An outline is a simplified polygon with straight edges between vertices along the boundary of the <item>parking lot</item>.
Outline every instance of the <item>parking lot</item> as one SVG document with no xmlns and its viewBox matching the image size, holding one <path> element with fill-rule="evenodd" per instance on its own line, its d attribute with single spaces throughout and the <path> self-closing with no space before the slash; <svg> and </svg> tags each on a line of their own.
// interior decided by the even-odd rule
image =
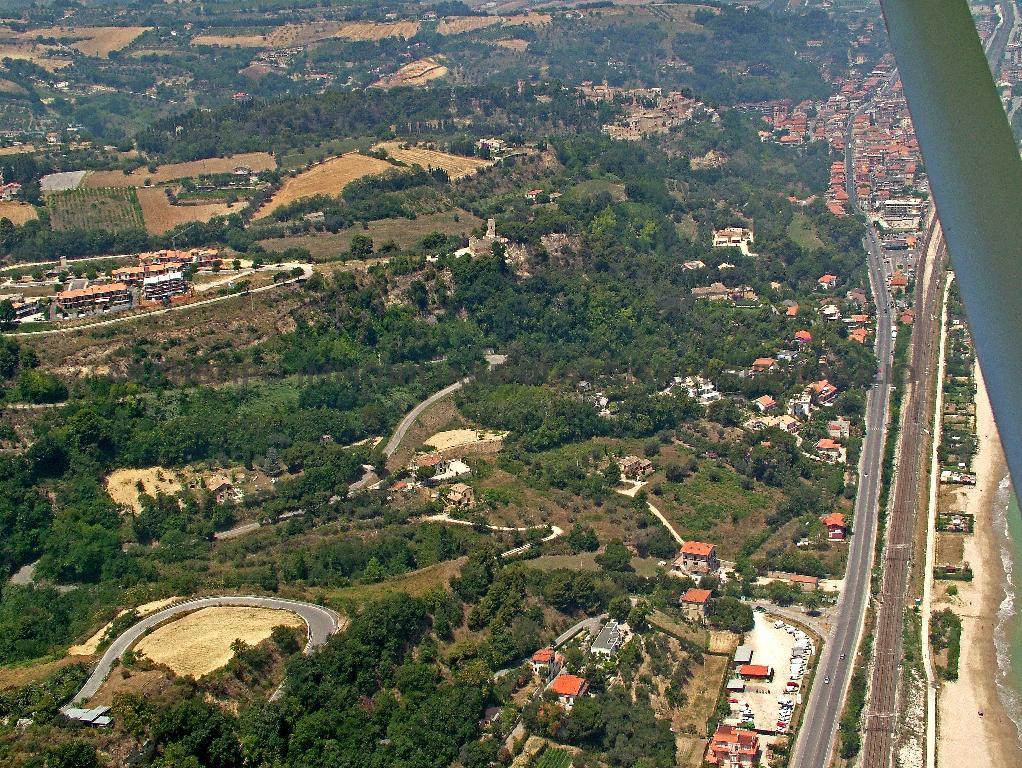
<svg viewBox="0 0 1022 768">
<path fill-rule="evenodd" d="M 751 721 L 755 729 L 761 732 L 787 732 L 795 708 L 801 703 L 801 687 L 810 667 L 815 648 L 811 638 L 793 625 L 756 611 L 754 629 L 746 635 L 744 645 L 752 652 L 751 665 L 772 667 L 773 677 L 769 680 L 746 679 L 744 692 L 731 692 L 729 698 L 733 715 L 737 723 L 747 725 Z"/>
</svg>

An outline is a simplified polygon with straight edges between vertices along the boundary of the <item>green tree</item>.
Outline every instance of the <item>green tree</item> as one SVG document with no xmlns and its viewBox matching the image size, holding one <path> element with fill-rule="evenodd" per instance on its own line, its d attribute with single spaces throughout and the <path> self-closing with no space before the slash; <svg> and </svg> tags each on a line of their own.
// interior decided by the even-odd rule
<svg viewBox="0 0 1022 768">
<path fill-rule="evenodd" d="M 610 571 L 624 571 L 631 570 L 630 562 L 631 558 L 631 553 L 625 545 L 620 539 L 613 539 L 606 547 L 603 553 L 596 556 L 596 562 L 604 569 Z"/>
<path fill-rule="evenodd" d="M 15 310 L 12 301 L 9 299 L 0 300 L 0 328 L 8 329 L 12 326 L 16 316 Z"/>
</svg>

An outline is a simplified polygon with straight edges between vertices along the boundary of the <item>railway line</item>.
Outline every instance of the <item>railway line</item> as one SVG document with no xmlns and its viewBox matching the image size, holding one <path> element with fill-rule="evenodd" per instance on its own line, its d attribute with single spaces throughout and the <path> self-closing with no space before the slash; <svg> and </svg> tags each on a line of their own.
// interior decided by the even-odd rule
<svg viewBox="0 0 1022 768">
<path fill-rule="evenodd" d="M 909 579 L 913 565 L 913 544 L 927 454 L 923 449 L 933 394 L 930 383 L 937 342 L 936 326 L 943 279 L 943 237 L 935 214 L 929 225 L 923 247 L 915 298 L 916 318 L 906 384 L 896 472 L 894 476 L 882 564 L 881 592 L 877 599 L 872 665 L 867 705 L 863 721 L 862 768 L 887 768 L 891 763 L 899 711 L 899 686 L 902 668 L 905 611 L 910 601 Z"/>
</svg>

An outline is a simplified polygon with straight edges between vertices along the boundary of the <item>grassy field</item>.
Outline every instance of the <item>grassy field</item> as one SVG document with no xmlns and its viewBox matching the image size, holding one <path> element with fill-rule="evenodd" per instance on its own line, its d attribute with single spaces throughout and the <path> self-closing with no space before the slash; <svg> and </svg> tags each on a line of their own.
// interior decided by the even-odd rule
<svg viewBox="0 0 1022 768">
<path fill-rule="evenodd" d="M 815 250 L 823 247 L 823 242 L 819 237 L 811 220 L 805 215 L 797 212 L 793 217 L 787 229 L 788 236 L 798 245 L 809 250 Z"/>
<path fill-rule="evenodd" d="M 135 228 L 144 229 L 142 210 L 134 188 L 110 188 L 106 189 L 80 188 L 47 195 L 46 203 L 50 216 L 52 229 L 59 231 L 78 229 L 103 229 L 111 231 L 121 231 Z"/>
<path fill-rule="evenodd" d="M 458 575 L 467 558 L 462 558 L 435 564 L 374 584 L 362 584 L 328 591 L 327 595 L 333 604 L 340 605 L 347 601 L 363 602 L 390 594 L 401 592 L 414 596 L 418 596 L 437 586 L 447 586 L 452 578 Z"/>
<path fill-rule="evenodd" d="M 154 185 L 192 177 L 233 172 L 236 167 L 245 166 L 255 172 L 276 169 L 276 161 L 271 154 L 264 152 L 253 152 L 180 163 L 158 165 L 156 171 L 151 172 L 144 166 L 126 174 L 121 171 L 95 171 L 88 174 L 82 184 L 86 187 L 143 187 L 147 179 Z"/>
<path fill-rule="evenodd" d="M 447 234 L 464 235 L 481 225 L 481 220 L 469 213 L 460 209 L 450 212 L 420 216 L 415 219 L 387 219 L 370 222 L 367 229 L 352 227 L 337 233 L 321 233 L 263 240 L 261 244 L 269 251 L 281 251 L 291 247 L 308 248 L 314 260 L 321 261 L 336 259 L 348 250 L 352 239 L 357 234 L 369 235 L 376 245 L 392 240 L 401 248 L 410 247 L 432 232 L 437 231 Z"/>
<path fill-rule="evenodd" d="M 231 204 L 217 202 L 182 205 L 172 205 L 162 187 L 144 187 L 136 191 L 146 230 L 151 234 L 161 234 L 179 225 L 197 221 L 206 222 L 216 216 L 228 215 L 245 207 L 246 203 L 242 202 Z"/>
<path fill-rule="evenodd" d="M 16 225 L 22 225 L 28 221 L 37 219 L 38 217 L 35 207 L 27 203 L 11 201 L 0 201 L 0 219 L 7 219 Z"/>
<path fill-rule="evenodd" d="M 347 184 L 365 176 L 383 173 L 394 168 L 389 162 L 356 153 L 349 153 L 325 161 L 296 176 L 286 179 L 281 188 L 255 215 L 254 219 L 266 218 L 274 211 L 297 200 L 319 194 L 324 194 L 334 196 L 340 193 Z"/>
<path fill-rule="evenodd" d="M 401 162 L 411 165 L 418 165 L 424 168 L 440 168 L 447 171 L 452 181 L 475 173 L 481 168 L 492 165 L 493 161 L 484 160 L 479 158 L 460 156 L 422 147 L 414 146 L 404 149 L 401 142 L 387 142 L 379 144 L 374 149 L 384 149 L 389 156 Z"/>
</svg>

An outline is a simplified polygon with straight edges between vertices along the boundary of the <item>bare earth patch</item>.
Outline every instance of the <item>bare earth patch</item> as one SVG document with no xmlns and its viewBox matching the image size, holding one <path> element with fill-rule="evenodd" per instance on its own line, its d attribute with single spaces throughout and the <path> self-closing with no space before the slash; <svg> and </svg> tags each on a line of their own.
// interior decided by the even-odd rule
<svg viewBox="0 0 1022 768">
<path fill-rule="evenodd" d="M 452 180 L 459 179 L 474 174 L 481 168 L 490 166 L 494 162 L 479 158 L 455 155 L 440 151 L 416 146 L 402 148 L 402 142 L 393 141 L 379 144 L 373 149 L 384 149 L 393 159 L 412 165 L 419 165 L 425 169 L 434 168 L 440 168 L 446 171 Z"/>
<path fill-rule="evenodd" d="M 137 190 L 137 195 L 146 229 L 151 234 L 162 234 L 179 225 L 194 222 L 207 222 L 217 216 L 225 216 L 244 208 L 247 203 L 241 202 L 231 204 L 225 203 L 177 204 L 171 204 L 163 188 L 157 187 L 144 187 Z"/>
<path fill-rule="evenodd" d="M 29 221 L 38 219 L 38 215 L 35 207 L 27 203 L 11 201 L 0 201 L 0 219 L 6 218 L 16 225 L 21 225 Z"/>
<path fill-rule="evenodd" d="M 105 484 L 107 492 L 116 504 L 131 510 L 136 515 L 141 512 L 137 483 L 141 482 L 147 494 L 154 495 L 158 492 L 170 495 L 177 493 L 184 487 L 181 473 L 158 466 L 144 469 L 117 469 L 106 478 Z"/>
<path fill-rule="evenodd" d="M 528 47 L 530 41 L 518 38 L 511 38 L 495 41 L 495 45 L 519 53 L 524 52 Z"/>
<path fill-rule="evenodd" d="M 508 433 L 503 432 L 469 429 L 454 429 L 435 434 L 424 442 L 424 446 L 432 447 L 441 452 L 448 450 L 484 443 L 501 442 Z"/>
<path fill-rule="evenodd" d="M 136 169 L 129 174 L 125 174 L 121 171 L 96 171 L 89 173 L 84 182 L 86 187 L 143 187 L 147 178 L 154 185 L 161 184 L 185 178 L 224 173 L 231 173 L 240 166 L 250 169 L 254 172 L 276 169 L 276 161 L 271 154 L 264 152 L 252 152 L 228 156 L 178 163 L 159 165 L 154 173 L 144 166 Z"/>
<path fill-rule="evenodd" d="M 447 67 L 435 59 L 431 58 L 426 58 L 404 65 L 396 72 L 380 79 L 374 85 L 384 88 L 407 86 L 423 85 L 447 75 L 449 71 Z"/>
<path fill-rule="evenodd" d="M 178 675 L 188 675 L 198 678 L 227 664 L 234 654 L 230 647 L 235 640 L 241 640 L 249 645 L 255 645 L 269 637 L 273 627 L 281 625 L 292 627 L 302 627 L 306 625 L 300 617 L 287 611 L 264 608 L 225 606 L 204 608 L 160 627 L 141 639 L 135 647 L 136 651 L 156 663 L 165 665 Z"/>
<path fill-rule="evenodd" d="M 294 177 L 288 178 L 277 193 L 252 217 L 256 219 L 265 218 L 274 211 L 297 200 L 318 194 L 335 195 L 339 194 L 347 184 L 364 176 L 383 173 L 395 167 L 385 161 L 353 152 L 329 159 Z"/>
</svg>

